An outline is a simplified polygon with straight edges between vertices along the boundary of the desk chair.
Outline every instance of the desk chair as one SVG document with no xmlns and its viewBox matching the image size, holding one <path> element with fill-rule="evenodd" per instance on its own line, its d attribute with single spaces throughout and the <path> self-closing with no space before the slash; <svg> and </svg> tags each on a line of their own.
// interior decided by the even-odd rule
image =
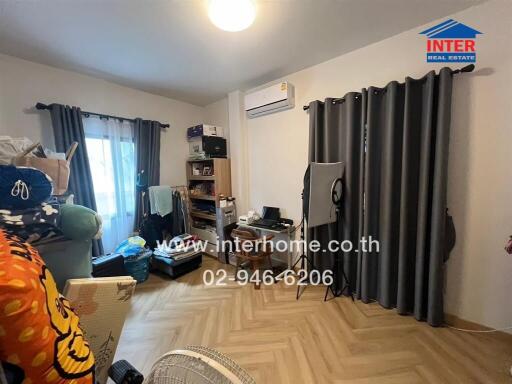
<svg viewBox="0 0 512 384">
<path fill-rule="evenodd" d="M 243 262 L 248 261 L 253 272 L 259 269 L 267 262 L 271 270 L 273 269 L 271 259 L 272 251 L 269 246 L 268 241 L 272 239 L 275 235 L 272 235 L 261 237 L 255 232 L 249 229 L 242 229 L 238 228 L 232 230 L 231 235 L 234 239 L 238 239 L 240 249 L 235 251 L 236 260 L 235 281 L 237 278 L 237 274 Z M 255 284 L 255 289 L 260 289 L 260 285 L 258 281 Z M 252 245 L 243 245 L 248 243 Z"/>
</svg>

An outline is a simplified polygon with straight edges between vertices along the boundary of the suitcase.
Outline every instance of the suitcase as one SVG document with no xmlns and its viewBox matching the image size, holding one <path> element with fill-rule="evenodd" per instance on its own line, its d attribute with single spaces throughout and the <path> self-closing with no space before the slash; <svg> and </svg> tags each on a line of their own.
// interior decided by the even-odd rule
<svg viewBox="0 0 512 384">
<path fill-rule="evenodd" d="M 93 259 L 92 264 L 93 267 L 92 276 L 95 277 L 126 276 L 128 274 L 124 265 L 124 257 L 119 254 L 112 254 L 104 256 L 100 256 Z"/>
<path fill-rule="evenodd" d="M 176 278 L 194 270 L 200 267 L 202 263 L 202 252 L 197 253 L 197 254 L 185 259 L 179 260 L 174 260 L 170 258 L 161 257 L 154 255 L 151 261 L 151 266 L 155 269 L 167 274 L 172 278 Z"/>
</svg>

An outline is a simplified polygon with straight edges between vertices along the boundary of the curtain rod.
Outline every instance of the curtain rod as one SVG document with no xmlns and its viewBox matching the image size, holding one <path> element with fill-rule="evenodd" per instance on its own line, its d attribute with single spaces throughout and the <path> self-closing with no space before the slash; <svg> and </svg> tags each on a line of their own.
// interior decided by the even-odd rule
<svg viewBox="0 0 512 384">
<path fill-rule="evenodd" d="M 466 73 L 471 72 L 474 70 L 475 66 L 474 64 L 470 64 L 466 66 L 459 69 L 453 70 L 451 71 L 452 75 L 460 73 Z M 336 103 L 345 100 L 342 98 L 335 98 L 337 99 L 333 99 L 333 103 Z M 304 105 L 303 108 L 304 111 L 307 111 L 309 109 L 309 105 Z"/>
<path fill-rule="evenodd" d="M 84 117 L 95 116 L 96 116 L 100 118 L 104 118 L 109 119 L 109 118 L 116 119 L 123 121 L 129 121 L 134 123 L 135 119 L 126 118 L 112 115 L 103 114 L 92 112 L 85 111 L 81 111 L 81 113 Z M 51 105 L 48 105 L 38 102 L 35 107 L 39 110 L 51 110 Z M 160 124 L 161 128 L 167 128 L 171 126 L 168 124 Z"/>
</svg>

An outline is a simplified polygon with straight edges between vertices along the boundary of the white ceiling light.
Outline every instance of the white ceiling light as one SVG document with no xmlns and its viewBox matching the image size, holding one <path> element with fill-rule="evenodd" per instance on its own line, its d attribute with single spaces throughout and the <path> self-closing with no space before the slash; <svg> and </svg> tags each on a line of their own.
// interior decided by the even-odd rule
<svg viewBox="0 0 512 384">
<path fill-rule="evenodd" d="M 244 30 L 252 24 L 255 18 L 256 14 L 255 4 L 254 4 L 253 0 L 210 0 L 209 5 L 209 9 L 208 11 L 210 19 L 214 25 L 223 30 L 233 32 Z"/>
</svg>

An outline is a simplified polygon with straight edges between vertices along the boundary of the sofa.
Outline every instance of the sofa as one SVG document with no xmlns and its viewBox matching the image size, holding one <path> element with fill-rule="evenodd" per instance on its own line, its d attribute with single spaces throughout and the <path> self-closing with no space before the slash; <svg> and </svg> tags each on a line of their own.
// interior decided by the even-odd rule
<svg viewBox="0 0 512 384">
<path fill-rule="evenodd" d="M 63 236 L 33 244 L 38 251 L 52 273 L 60 291 L 65 287 L 66 280 L 73 278 L 82 278 L 91 277 L 92 267 L 92 240 L 101 236 L 101 220 L 98 214 L 92 210 L 79 205 L 67 204 L 63 204 L 60 208 L 60 221 L 59 228 L 62 232 Z"/>
</svg>

